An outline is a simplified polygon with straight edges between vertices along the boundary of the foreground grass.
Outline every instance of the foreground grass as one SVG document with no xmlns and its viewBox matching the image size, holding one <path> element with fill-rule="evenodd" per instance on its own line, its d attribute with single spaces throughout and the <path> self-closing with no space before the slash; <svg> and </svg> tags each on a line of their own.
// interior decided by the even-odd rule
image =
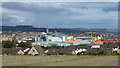
<svg viewBox="0 0 120 68">
<path fill-rule="evenodd" d="M 118 56 L 63 56 L 65 55 L 59 56 L 45 56 L 47 55 L 41 56 L 27 56 L 23 55 L 25 56 L 2 56 L 2 62 L 3 66 L 117 66 L 118 64 Z"/>
</svg>

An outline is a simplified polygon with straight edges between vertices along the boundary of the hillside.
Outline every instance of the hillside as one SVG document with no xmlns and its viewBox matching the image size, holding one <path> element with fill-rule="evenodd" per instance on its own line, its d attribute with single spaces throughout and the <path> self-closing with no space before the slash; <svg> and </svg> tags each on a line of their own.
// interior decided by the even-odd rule
<svg viewBox="0 0 120 68">
<path fill-rule="evenodd" d="M 117 30 L 112 30 L 108 29 L 110 30 L 106 29 L 91 29 L 79 28 L 49 28 L 50 33 L 51 32 L 56 32 L 54 31 L 61 32 L 70 33 L 71 32 L 76 33 L 80 32 L 81 33 L 86 32 L 90 32 L 92 30 L 92 32 L 105 33 L 117 33 Z M 2 31 L 14 31 L 12 32 L 16 31 L 27 32 L 45 32 L 46 30 L 46 28 L 37 28 L 32 26 L 24 25 L 18 25 L 20 26 L 0 26 L 1 27 L 2 27 Z"/>
</svg>

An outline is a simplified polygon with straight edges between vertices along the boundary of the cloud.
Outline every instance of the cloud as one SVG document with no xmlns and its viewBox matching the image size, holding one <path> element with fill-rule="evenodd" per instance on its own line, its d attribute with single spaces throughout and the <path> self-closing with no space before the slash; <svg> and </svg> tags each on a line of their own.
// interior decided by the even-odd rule
<svg viewBox="0 0 120 68">
<path fill-rule="evenodd" d="M 119 2 L 119 0 L 88 0 L 90 1 L 86 0 L 2 0 L 2 2 Z"/>
<path fill-rule="evenodd" d="M 40 13 L 49 13 L 47 12 L 52 13 L 54 13 L 63 11 L 66 9 L 62 8 L 54 7 L 54 5 L 48 5 L 47 6 L 45 5 L 46 6 L 42 5 L 38 6 L 40 5 L 32 3 L 31 4 L 27 3 L 22 3 L 16 2 L 6 3 L 6 2 L 2 4 L 2 7 L 9 9 L 23 11 L 23 12 L 27 12 Z M 41 4 L 41 3 L 40 2 L 40 4 Z"/>
<path fill-rule="evenodd" d="M 9 16 L 15 19 L 20 23 L 24 22 L 25 21 L 25 17 L 18 16 L 14 15 L 11 15 Z"/>
<path fill-rule="evenodd" d="M 53 28 L 57 27 L 68 28 L 68 27 L 73 28 L 80 28 L 78 27 L 87 28 L 94 28 L 90 26 L 93 25 L 95 26 L 93 27 L 100 28 L 108 28 L 108 29 L 112 27 L 115 28 L 117 27 L 118 14 L 117 13 L 118 11 L 116 9 L 118 4 L 115 2 L 82 2 L 37 2 L 7 2 L 2 4 L 3 12 L 3 18 L 2 20 L 4 25 L 9 25 L 11 22 L 11 25 L 31 25 L 37 27 L 45 27 L 46 25 L 50 25 L 48 26 Z M 107 25 L 108 24 L 110 25 Z"/>
</svg>

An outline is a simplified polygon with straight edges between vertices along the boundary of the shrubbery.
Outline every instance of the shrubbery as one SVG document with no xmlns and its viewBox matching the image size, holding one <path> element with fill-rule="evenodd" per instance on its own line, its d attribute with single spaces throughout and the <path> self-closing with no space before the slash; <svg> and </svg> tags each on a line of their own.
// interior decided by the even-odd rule
<svg viewBox="0 0 120 68">
<path fill-rule="evenodd" d="M 96 52 L 90 53 L 86 53 L 86 55 L 120 55 L 119 53 L 107 51 L 102 51 L 104 52 Z"/>
<path fill-rule="evenodd" d="M 11 48 L 16 46 L 16 44 L 12 41 L 2 41 L 2 47 L 5 48 Z"/>
<path fill-rule="evenodd" d="M 2 41 L 2 47 L 5 48 L 20 47 L 32 47 L 32 46 L 31 42 L 27 41 L 28 42 L 24 42 L 18 43 L 18 41 Z M 15 45 L 19 44 L 18 45 L 18 46 Z"/>
<path fill-rule="evenodd" d="M 28 48 L 32 47 L 32 44 L 28 41 L 26 42 L 22 42 L 18 44 L 18 47 L 28 47 Z"/>
<path fill-rule="evenodd" d="M 68 52 L 67 55 L 74 55 L 74 53 L 72 52 Z"/>
</svg>

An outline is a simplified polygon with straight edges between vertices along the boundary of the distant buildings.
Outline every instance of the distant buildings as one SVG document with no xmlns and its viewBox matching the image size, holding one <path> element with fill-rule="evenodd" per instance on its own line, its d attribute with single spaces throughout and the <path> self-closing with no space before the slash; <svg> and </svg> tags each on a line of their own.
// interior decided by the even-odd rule
<svg viewBox="0 0 120 68">
<path fill-rule="evenodd" d="M 16 40 L 20 43 L 21 42 L 29 41 L 34 45 L 50 46 L 54 45 L 65 46 L 75 45 L 82 44 L 89 44 L 93 43 L 98 44 L 110 43 L 115 42 L 113 43 L 119 42 L 120 42 L 120 41 L 118 41 L 110 39 L 104 40 L 104 38 L 111 37 L 109 38 L 116 37 L 118 36 L 116 35 L 115 37 L 114 34 L 97 34 L 93 37 L 91 37 L 91 33 L 86 33 L 82 34 L 78 33 L 66 33 L 54 32 L 56 33 L 49 32 L 49 29 L 47 25 L 46 30 L 45 32 L 8 32 L 2 33 L 2 40 L 0 41 L 7 40 L 11 40 L 9 41 Z"/>
<path fill-rule="evenodd" d="M 102 53 L 105 54 L 103 53 L 107 51 L 111 53 L 112 53 L 116 52 L 114 53 L 120 53 L 120 46 L 119 46 L 116 44 L 112 44 L 108 45 L 104 44 L 100 45 L 92 44 L 81 44 L 79 45 L 73 45 L 62 47 L 56 48 L 46 49 L 42 49 L 40 45 L 33 45 L 32 48 L 2 48 L 2 55 L 28 55 L 26 54 L 33 55 L 69 55 L 67 54 L 71 53 L 75 55 L 81 54 L 85 54 L 89 55 L 90 54 Z"/>
</svg>

